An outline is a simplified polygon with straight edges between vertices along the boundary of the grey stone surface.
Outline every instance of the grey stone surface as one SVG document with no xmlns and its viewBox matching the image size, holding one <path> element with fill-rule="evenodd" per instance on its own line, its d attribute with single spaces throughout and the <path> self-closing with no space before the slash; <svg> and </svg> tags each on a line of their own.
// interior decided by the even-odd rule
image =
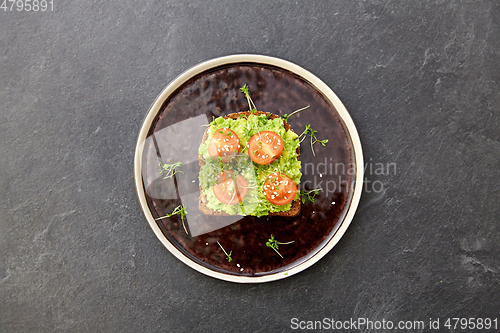
<svg viewBox="0 0 500 333">
<path fill-rule="evenodd" d="M 54 0 L 54 12 L 0 11 L 0 300 L 0 332 L 289 332 L 292 317 L 302 320 L 365 318 L 392 321 L 441 319 L 441 329 L 446 317 L 500 317 L 500 67 L 500 3 L 496 1 L 259 1 L 255 2 L 147 1 L 66 2 Z M 268 284 L 242 285 L 219 281 L 200 274 L 180 262 L 161 245 L 145 221 L 134 193 L 132 166 L 136 137 L 146 110 L 159 92 L 179 73 L 204 60 L 233 53 L 256 53 L 284 58 L 307 68 L 326 82 L 343 101 L 357 125 L 367 162 L 398 165 L 395 173 L 367 175 L 367 180 L 378 187 L 367 186 L 354 220 L 339 244 L 317 264 L 296 276 Z"/>
</svg>

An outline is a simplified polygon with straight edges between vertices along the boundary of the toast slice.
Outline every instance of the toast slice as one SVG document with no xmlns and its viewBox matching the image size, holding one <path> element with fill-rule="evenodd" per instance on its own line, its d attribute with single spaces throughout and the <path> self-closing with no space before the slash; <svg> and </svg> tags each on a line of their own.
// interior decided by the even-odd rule
<svg viewBox="0 0 500 333">
<path fill-rule="evenodd" d="M 208 201 L 200 186 L 199 211 L 205 215 L 222 216 L 232 216 L 226 212 L 220 211 L 215 211 L 207 207 L 207 203 Z M 300 198 L 292 201 L 290 210 L 283 212 L 270 212 L 268 216 L 276 216 L 293 217 L 299 215 L 301 211 L 301 202 Z M 246 117 L 253 113 L 249 111 L 245 111 L 243 112 L 233 113 L 226 116 L 224 118 L 238 119 L 242 115 Z M 252 114 L 255 115 L 263 115 L 261 114 L 269 115 L 269 119 L 279 118 L 279 116 L 268 112 L 257 111 Z M 198 154 L 198 159 L 200 167 L 206 164 L 201 154 Z M 200 144 L 203 144 L 207 140 L 208 134 L 208 126 L 205 131 L 204 135 Z M 290 125 L 283 119 L 284 129 L 293 131 Z M 300 157 L 300 147 L 297 148 L 297 159 L 301 158 Z"/>
</svg>

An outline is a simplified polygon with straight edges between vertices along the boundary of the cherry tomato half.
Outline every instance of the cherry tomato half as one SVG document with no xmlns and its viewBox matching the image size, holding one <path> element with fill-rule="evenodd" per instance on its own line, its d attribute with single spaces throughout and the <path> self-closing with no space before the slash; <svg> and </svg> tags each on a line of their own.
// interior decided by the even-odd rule
<svg viewBox="0 0 500 333">
<path fill-rule="evenodd" d="M 223 128 L 216 130 L 211 141 L 208 146 L 208 152 L 211 157 L 219 156 L 223 157 L 222 161 L 225 162 L 229 161 L 240 149 L 240 140 L 237 134 L 233 131 L 227 128 Z"/>
<path fill-rule="evenodd" d="M 246 196 L 248 189 L 248 184 L 245 178 L 240 175 L 236 177 L 236 187 L 234 180 L 235 177 L 233 172 L 229 171 L 223 171 L 218 177 L 218 184 L 214 184 L 213 189 L 215 195 L 218 200 L 222 203 L 228 205 L 233 205 L 241 201 Z"/>
<path fill-rule="evenodd" d="M 289 203 L 295 198 L 297 190 L 296 184 L 287 176 L 279 172 L 276 172 L 268 176 L 267 180 L 263 187 L 264 193 L 266 197 L 272 204 L 279 205 L 284 205 Z"/>
<path fill-rule="evenodd" d="M 281 137 L 276 133 L 272 131 L 262 131 L 252 136 L 248 144 L 248 153 L 250 157 L 255 163 L 262 164 L 268 164 L 279 158 L 283 150 L 283 141 Z"/>
</svg>

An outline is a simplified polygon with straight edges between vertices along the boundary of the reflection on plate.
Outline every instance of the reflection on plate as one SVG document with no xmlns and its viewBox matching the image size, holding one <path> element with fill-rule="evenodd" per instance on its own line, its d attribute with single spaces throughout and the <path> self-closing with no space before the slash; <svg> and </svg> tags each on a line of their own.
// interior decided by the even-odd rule
<svg viewBox="0 0 500 333">
<path fill-rule="evenodd" d="M 168 85 L 151 107 L 142 126 L 137 143 L 134 168 L 135 183 L 142 210 L 156 235 L 172 254 L 191 267 L 212 277 L 235 282 L 267 282 L 290 276 L 312 265 L 327 253 L 341 238 L 351 221 L 358 204 L 362 187 L 362 155 L 359 137 L 351 118 L 339 99 L 322 81 L 301 67 L 280 59 L 255 55 L 236 55 L 219 58 L 202 63 L 185 72 Z M 299 215 L 295 217 L 266 216 L 258 218 L 250 216 L 207 216 L 198 210 L 200 193 L 198 178 L 199 171 L 198 150 L 205 130 L 212 118 L 248 110 L 247 100 L 239 90 L 244 84 L 248 85 L 252 98 L 258 109 L 283 116 L 310 104 L 308 109 L 289 118 L 289 123 L 296 133 L 301 133 L 309 123 L 320 138 L 329 140 L 327 146 L 315 145 L 313 154 L 309 141 L 305 140 L 301 145 L 302 178 L 299 187 L 303 190 L 322 189 L 312 202 L 304 195 L 305 202 Z M 164 178 L 160 165 L 182 162 L 182 171 L 169 178 Z M 279 253 L 266 245 L 272 234 L 280 242 L 294 242 L 279 247 Z M 180 215 L 163 218 L 182 204 L 188 212 L 183 220 Z M 228 260 L 228 252 L 232 260 Z"/>
</svg>

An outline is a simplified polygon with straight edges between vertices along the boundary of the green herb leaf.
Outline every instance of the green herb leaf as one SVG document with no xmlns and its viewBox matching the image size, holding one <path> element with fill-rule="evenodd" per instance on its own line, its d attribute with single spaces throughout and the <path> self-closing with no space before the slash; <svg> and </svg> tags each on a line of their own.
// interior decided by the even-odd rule
<svg viewBox="0 0 500 333">
<path fill-rule="evenodd" d="M 231 256 L 232 255 L 232 251 L 228 252 L 230 253 L 228 254 L 219 242 L 218 240 L 217 242 L 218 244 L 223 251 L 226 256 L 226 261 L 227 259 L 229 263 L 230 262 L 233 260 Z"/>
<path fill-rule="evenodd" d="M 181 165 L 182 167 L 182 162 L 178 162 L 173 164 L 164 164 L 160 162 L 159 165 L 162 169 L 159 174 L 161 174 L 165 171 L 165 175 L 164 179 L 170 178 L 174 176 L 177 172 L 183 173 L 182 171 L 177 169 L 178 168 L 180 169 Z"/>
<path fill-rule="evenodd" d="M 246 83 L 244 86 L 240 88 L 240 91 L 244 93 L 248 103 L 250 112 L 253 114 L 257 111 L 257 109 L 249 94 L 249 89 Z"/>
<path fill-rule="evenodd" d="M 318 142 L 324 146 L 325 146 L 328 141 L 328 139 L 322 140 L 318 140 L 316 137 L 316 133 L 318 133 L 317 131 L 312 129 L 310 124 L 308 124 L 303 132 L 299 135 L 300 143 L 309 135 L 311 139 L 311 148 L 314 156 L 315 156 L 315 152 L 313 146 L 316 142 Z"/>
<path fill-rule="evenodd" d="M 247 84 L 244 84 L 244 86 L 240 88 L 241 92 L 245 93 L 243 94 L 248 94 L 249 92 L 249 90 Z"/>
<path fill-rule="evenodd" d="M 266 243 L 266 244 L 267 247 L 271 247 L 275 252 L 279 254 L 282 259 L 283 257 L 279 251 L 278 250 L 280 244 L 283 245 L 290 244 L 294 242 L 295 241 L 285 242 L 279 242 L 275 239 L 273 235 L 271 233 L 271 236 Z"/>
<path fill-rule="evenodd" d="M 304 203 L 305 205 L 306 197 L 313 203 L 315 203 L 316 199 L 315 197 L 318 195 L 319 191 L 323 191 L 322 190 L 320 187 L 319 189 L 315 189 L 307 192 L 303 190 L 300 190 L 299 193 L 302 197 L 302 203 Z"/>
<path fill-rule="evenodd" d="M 154 220 L 158 220 L 162 219 L 176 215 L 180 215 L 181 216 L 181 220 L 186 234 L 188 234 L 188 232 L 184 222 L 187 214 L 187 210 L 185 205 L 180 205 L 176 207 L 171 214 L 168 214 L 162 217 L 157 218 Z"/>
<path fill-rule="evenodd" d="M 288 115 L 289 114 L 285 114 L 282 116 L 285 121 L 288 121 L 289 117 L 293 115 L 310 107 L 310 105 L 307 106 L 302 108 L 295 111 Z"/>
</svg>

